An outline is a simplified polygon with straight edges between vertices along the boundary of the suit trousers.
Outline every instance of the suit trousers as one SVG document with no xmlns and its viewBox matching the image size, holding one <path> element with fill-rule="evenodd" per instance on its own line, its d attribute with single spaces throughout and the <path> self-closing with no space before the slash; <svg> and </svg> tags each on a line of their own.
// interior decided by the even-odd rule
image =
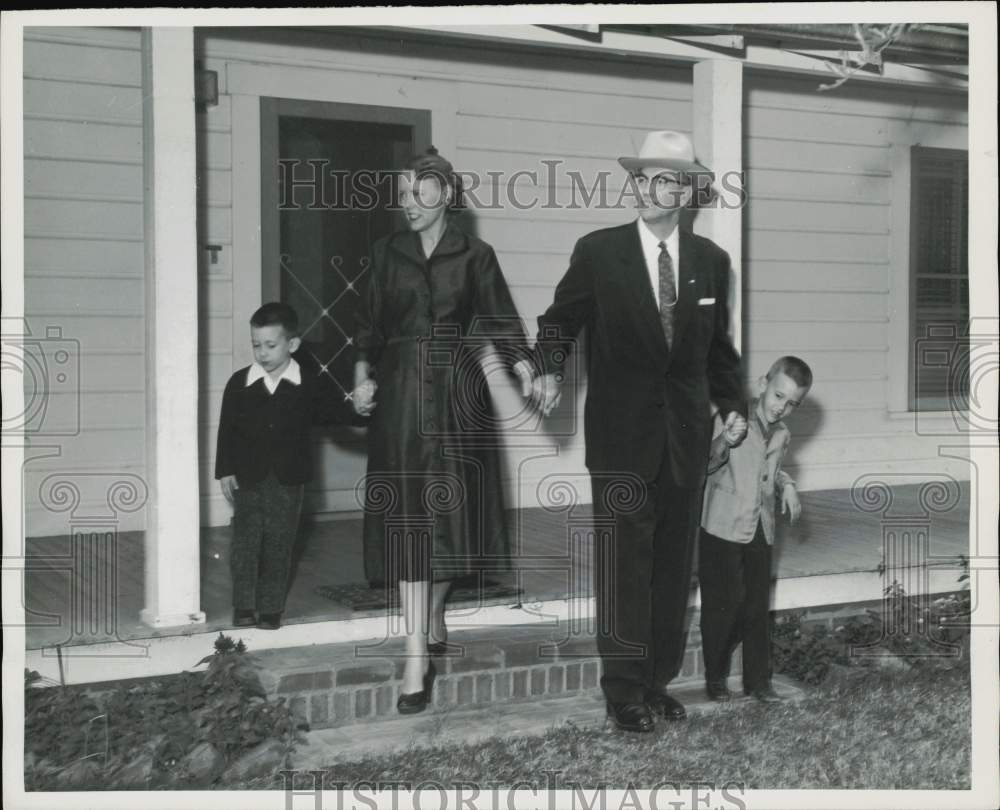
<svg viewBox="0 0 1000 810">
<path fill-rule="evenodd" d="M 233 591 L 233 607 L 238 610 L 255 610 L 260 613 L 283 613 L 287 590 L 293 546 L 297 535 L 304 490 L 304 485 L 282 485 L 271 471 L 266 478 L 257 484 L 241 486 L 236 490 L 232 543 L 230 556 Z"/>
<path fill-rule="evenodd" d="M 651 691 L 660 690 L 682 670 L 687 636 L 687 610 L 692 582 L 692 569 L 701 509 L 702 486 L 680 487 L 673 483 L 668 459 L 664 461 L 655 481 L 645 483 L 643 491 L 634 498 L 622 498 L 624 487 L 635 487 L 631 479 L 616 479 L 613 474 L 592 474 L 595 525 L 594 580 L 596 607 L 596 639 L 603 670 L 601 685 L 607 699 L 614 702 L 643 702 Z"/>
<path fill-rule="evenodd" d="M 701 591 L 701 628 L 706 681 L 724 680 L 729 675 L 732 652 L 742 640 L 743 686 L 748 691 L 767 687 L 770 682 L 770 636 L 769 617 L 772 548 L 766 541 L 760 522 L 750 544 L 726 541 L 701 529 L 698 568 L 698 574 Z"/>
</svg>

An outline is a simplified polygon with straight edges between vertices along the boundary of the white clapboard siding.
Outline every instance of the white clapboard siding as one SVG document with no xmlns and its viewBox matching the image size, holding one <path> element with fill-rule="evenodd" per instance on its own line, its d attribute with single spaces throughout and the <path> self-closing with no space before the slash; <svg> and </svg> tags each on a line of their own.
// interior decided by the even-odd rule
<svg viewBox="0 0 1000 810">
<path fill-rule="evenodd" d="M 27 119 L 24 126 L 26 157 L 46 158 L 62 161 L 77 159 L 89 159 L 111 163 L 142 164 L 142 129 L 131 125 L 49 120 L 37 120 Z"/>
<path fill-rule="evenodd" d="M 47 222 L 30 223 L 25 220 L 25 266 L 28 276 L 35 272 L 77 272 L 82 275 L 98 275 L 102 273 L 143 276 L 143 246 L 141 238 L 113 239 L 96 238 L 95 233 L 73 238 L 69 238 L 55 230 L 59 223 Z"/>
<path fill-rule="evenodd" d="M 56 118 L 61 122 L 69 121 L 123 124 L 142 128 L 142 94 L 139 86 L 131 87 L 102 84 L 85 84 L 81 80 L 85 77 L 81 76 L 65 81 L 48 78 L 41 79 L 24 78 L 24 116 L 26 120 Z M 38 47 L 37 41 L 32 47 Z"/>
<path fill-rule="evenodd" d="M 816 200 L 820 201 L 858 203 L 866 205 L 889 204 L 890 177 L 880 174 L 853 174 L 842 172 L 812 172 L 793 169 L 781 165 L 769 168 L 744 166 L 746 190 L 755 200 L 762 199 Z"/>
<path fill-rule="evenodd" d="M 866 84 L 863 89 L 847 86 L 841 92 L 819 92 L 815 89 L 821 83 L 814 79 L 753 73 L 749 75 L 745 87 L 748 122 L 756 121 L 754 110 L 769 111 L 760 113 L 765 115 L 774 110 L 837 115 L 845 117 L 863 119 L 859 126 L 864 131 L 866 120 L 884 121 L 897 120 L 935 122 L 965 126 L 968 120 L 967 99 L 961 94 L 935 91 L 928 88 L 902 88 L 898 86 L 877 86 Z"/>
<path fill-rule="evenodd" d="M 887 338 L 886 323 L 851 321 L 847 312 L 841 322 L 816 321 L 801 317 L 797 320 L 755 320 L 752 308 L 744 307 L 744 315 L 751 315 L 744 318 L 744 336 L 743 348 L 744 352 L 763 351 L 785 354 L 802 354 L 804 358 L 805 351 L 823 352 L 885 349 Z"/>
<path fill-rule="evenodd" d="M 819 143 L 797 138 L 765 138 L 750 135 L 746 138 L 745 159 L 747 169 L 778 169 L 812 173 L 816 172 L 838 174 L 885 176 L 889 172 L 890 154 L 888 146 L 869 146 L 854 144 L 839 144 L 828 141 Z"/>
<path fill-rule="evenodd" d="M 779 200 L 763 198 L 754 200 L 754 205 L 744 212 L 744 222 L 752 228 L 767 229 L 781 229 L 793 222 L 795 227 L 820 231 L 844 231 L 883 234 L 889 229 L 890 209 L 888 204 L 859 205 L 853 202 L 835 202 L 819 200 Z"/>
<path fill-rule="evenodd" d="M 92 234 L 100 234 L 106 237 L 121 237 L 128 240 L 142 239 L 142 201 L 116 202 L 107 201 L 93 195 L 78 192 L 79 199 L 42 199 L 26 198 L 24 207 L 25 225 L 32 223 L 32 232 L 38 234 L 56 232 L 69 238 L 76 236 L 85 237 Z"/>
<path fill-rule="evenodd" d="M 30 28 L 24 37 L 25 313 L 28 326 L 49 353 L 65 346 L 72 371 L 66 384 L 52 380 L 44 427 L 64 435 L 38 436 L 38 444 L 58 446 L 59 456 L 31 461 L 26 467 L 26 533 L 30 536 L 66 534 L 73 515 L 48 508 L 40 502 L 39 483 L 53 473 L 87 475 L 86 483 L 127 473 L 144 476 L 145 374 L 141 68 L 139 31 L 120 29 Z M 119 515 L 121 530 L 143 529 L 146 517 L 141 511 Z M 99 493 L 88 493 L 76 517 L 90 509 L 101 513 Z"/>
<path fill-rule="evenodd" d="M 830 292 L 805 295 L 798 291 L 784 292 L 774 290 L 754 297 L 750 316 L 755 322 L 804 318 L 814 322 L 823 321 L 842 322 L 846 320 L 856 321 L 885 322 L 887 318 L 887 297 L 882 291 L 862 292 Z"/>
<path fill-rule="evenodd" d="M 743 254 L 751 259 L 778 260 L 793 262 L 831 261 L 840 262 L 887 262 L 889 257 L 889 231 L 880 234 L 862 233 L 845 229 L 839 232 L 798 227 L 793 220 L 783 228 L 757 229 L 749 228 Z M 752 196 L 748 205 L 753 205 Z"/>
<path fill-rule="evenodd" d="M 847 291 L 854 292 L 866 292 L 886 294 L 888 285 L 888 263 L 842 263 L 827 261 L 816 262 L 798 261 L 770 261 L 761 259 L 754 262 L 752 275 L 743 280 L 748 293 L 791 292 L 821 294 L 835 294 Z"/>
<path fill-rule="evenodd" d="M 475 46 L 404 44 L 393 40 L 314 32 L 283 33 L 275 31 L 200 35 L 196 46 L 208 69 L 220 71 L 220 103 L 199 116 L 200 227 L 205 239 L 225 246 L 240 229 L 230 219 L 232 138 L 232 93 L 275 96 L 279 87 L 295 86 L 297 97 L 404 107 L 415 77 L 454 101 L 450 120 L 432 119 L 432 132 L 453 132 L 455 150 L 448 156 L 459 171 L 477 173 L 481 186 L 473 192 L 486 207 L 496 199 L 495 183 L 485 172 L 503 172 L 504 181 L 522 171 L 513 184 L 520 201 L 545 203 L 553 185 L 560 206 L 573 200 L 573 172 L 585 180 L 586 188 L 575 187 L 580 211 L 520 209 L 506 200 L 507 188 L 501 188 L 499 209 L 472 207 L 476 234 L 495 247 L 517 307 L 533 335 L 537 316 L 547 307 L 576 240 L 591 230 L 627 222 L 634 217 L 629 196 L 618 210 L 582 209 L 583 196 L 602 172 L 611 202 L 621 199 L 624 173 L 615 158 L 636 152 L 646 130 L 668 128 L 691 131 L 691 74 L 689 69 L 602 63 L 567 55 L 511 54 Z M 212 472 L 221 391 L 234 365 L 225 355 L 224 318 L 212 324 L 214 353 L 202 356 L 200 419 L 204 521 L 212 525 L 229 520 L 229 510 L 218 494 Z M 365 472 L 364 431 L 353 431 L 353 444 L 344 437 L 321 442 L 317 454 L 324 482 L 309 493 L 314 509 L 357 510 L 354 488 Z M 231 315 L 230 326 L 251 313 L 232 312 L 232 277 L 241 270 L 232 266 L 231 250 L 223 249 L 215 266 L 199 255 L 201 307 L 207 312 Z M 558 453 L 554 470 L 582 470 L 582 431 L 558 441 L 541 433 L 532 438 L 537 453 Z M 506 460 L 510 494 L 534 490 L 534 484 L 518 479 L 511 449 Z M 503 413 L 520 398 L 507 381 L 496 381 L 496 398 Z M 544 464 L 531 475 L 544 476 Z"/>
<path fill-rule="evenodd" d="M 25 194 L 27 200 L 37 199 L 50 200 L 94 199 L 141 204 L 142 172 L 141 164 L 131 163 L 126 164 L 77 160 L 73 161 L 25 156 Z M 136 197 L 137 188 L 141 193 Z"/>
<path fill-rule="evenodd" d="M 931 128 L 950 127 L 964 132 L 967 115 L 965 96 L 899 88 L 844 88 L 826 93 L 816 92 L 816 81 L 749 73 L 745 80 L 746 187 L 749 198 L 745 212 L 743 327 L 744 364 L 749 381 L 760 377 L 780 354 L 796 354 L 811 364 L 816 381 L 804 405 L 787 420 L 794 437 L 789 463 L 796 478 L 805 488 L 847 486 L 861 473 L 910 468 L 928 473 L 945 468 L 933 439 L 919 436 L 911 420 L 889 418 L 888 369 L 890 266 L 893 240 L 909 240 L 909 233 L 893 234 L 891 128 L 904 121 Z"/>
</svg>

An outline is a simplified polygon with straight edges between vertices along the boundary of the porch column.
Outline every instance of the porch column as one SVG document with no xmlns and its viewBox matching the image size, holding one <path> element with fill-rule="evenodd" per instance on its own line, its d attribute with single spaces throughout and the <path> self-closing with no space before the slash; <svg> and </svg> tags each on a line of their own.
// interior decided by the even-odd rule
<svg viewBox="0 0 1000 810">
<path fill-rule="evenodd" d="M 149 626 L 160 627 L 204 623 L 205 617 L 200 608 L 198 400 L 198 324 L 196 214 L 196 144 L 195 133 L 193 28 L 158 27 L 142 29 L 144 222 L 146 319 L 146 469 L 149 494 L 145 540 L 145 603 L 140 619 Z"/>
<path fill-rule="evenodd" d="M 694 230 L 713 241 L 728 252 L 731 258 L 733 275 L 730 280 L 731 335 L 737 350 L 741 349 L 742 300 L 742 208 L 739 204 L 739 192 L 729 189 L 742 188 L 742 156 L 743 66 L 739 60 L 713 59 L 695 63 L 693 67 L 693 134 L 696 156 L 715 173 L 715 186 L 720 195 L 715 205 L 700 209 L 694 221 Z"/>
</svg>

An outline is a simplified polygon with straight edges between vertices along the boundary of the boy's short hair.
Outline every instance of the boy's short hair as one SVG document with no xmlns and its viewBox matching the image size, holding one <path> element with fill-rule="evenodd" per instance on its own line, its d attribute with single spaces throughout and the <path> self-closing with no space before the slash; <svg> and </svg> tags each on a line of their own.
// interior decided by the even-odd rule
<svg viewBox="0 0 1000 810">
<path fill-rule="evenodd" d="M 283 302 L 269 302 L 260 307 L 252 316 L 250 320 L 250 325 L 257 328 L 275 325 L 281 325 L 288 338 L 299 337 L 299 319 L 297 314 L 291 306 Z"/>
<path fill-rule="evenodd" d="M 812 387 L 813 377 L 811 369 L 803 360 L 794 356 L 783 356 L 776 360 L 772 365 L 766 375 L 766 379 L 770 381 L 777 373 L 784 373 L 799 386 L 808 389 Z"/>
</svg>

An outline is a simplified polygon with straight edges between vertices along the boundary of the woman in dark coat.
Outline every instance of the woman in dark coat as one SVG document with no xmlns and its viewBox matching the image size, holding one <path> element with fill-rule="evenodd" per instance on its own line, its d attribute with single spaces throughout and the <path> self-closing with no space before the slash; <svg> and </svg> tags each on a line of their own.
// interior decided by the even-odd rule
<svg viewBox="0 0 1000 810">
<path fill-rule="evenodd" d="M 407 661 L 397 709 L 404 714 L 423 710 L 428 700 L 434 670 L 428 656 L 428 635 L 435 647 L 445 643 L 444 602 L 451 580 L 468 573 L 509 569 L 509 543 L 506 531 L 501 475 L 500 429 L 480 360 L 485 344 L 492 344 L 507 371 L 529 356 L 525 332 L 492 248 L 451 223 L 451 212 L 461 205 L 461 184 L 451 165 L 433 149 L 414 159 L 401 179 L 400 198 L 410 229 L 381 238 L 373 247 L 373 265 L 366 303 L 359 309 L 353 406 L 360 415 L 371 416 L 364 529 L 365 565 L 368 579 L 398 584 L 407 634 Z"/>
</svg>

